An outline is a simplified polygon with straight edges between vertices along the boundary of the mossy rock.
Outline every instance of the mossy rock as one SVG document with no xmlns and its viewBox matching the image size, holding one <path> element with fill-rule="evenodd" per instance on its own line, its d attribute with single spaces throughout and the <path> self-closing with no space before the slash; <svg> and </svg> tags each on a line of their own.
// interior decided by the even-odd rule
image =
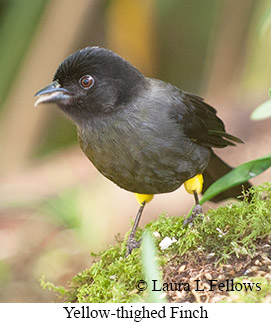
<svg viewBox="0 0 271 323">
<path fill-rule="evenodd" d="M 244 196 L 242 201 L 214 209 L 210 209 L 203 219 L 199 217 L 195 219 L 192 227 L 183 225 L 183 217 L 169 217 L 162 215 L 156 220 L 146 225 L 145 229 L 153 233 L 156 246 L 157 259 L 164 284 L 162 290 L 163 301 L 176 302 L 271 302 L 271 182 L 250 189 L 250 197 Z M 125 258 L 127 234 L 124 241 L 117 241 L 115 245 L 98 255 L 93 255 L 94 261 L 91 267 L 77 274 L 70 283 L 68 288 L 58 287 L 42 280 L 42 286 L 55 291 L 63 302 L 144 302 L 150 293 L 156 292 L 148 290 L 142 292 L 137 289 L 137 282 L 145 279 L 142 264 L 141 249 L 133 250 L 131 255 Z M 173 239 L 173 243 L 163 251 L 159 246 L 160 242 L 167 237 Z M 175 290 L 167 284 L 180 282 L 190 287 L 190 290 L 180 288 Z M 198 289 L 204 289 L 204 291 L 195 290 L 196 279 L 198 279 Z M 141 238 L 142 230 L 138 230 L 137 239 Z M 230 283 L 231 289 L 226 288 L 228 283 Z"/>
</svg>

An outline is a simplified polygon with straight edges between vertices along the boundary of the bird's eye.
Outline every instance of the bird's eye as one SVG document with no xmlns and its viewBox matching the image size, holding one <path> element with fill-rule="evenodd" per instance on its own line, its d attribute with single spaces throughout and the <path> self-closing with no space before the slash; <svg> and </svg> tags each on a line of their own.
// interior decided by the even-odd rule
<svg viewBox="0 0 271 323">
<path fill-rule="evenodd" d="M 94 82 L 94 81 L 93 77 L 89 75 L 84 75 L 86 76 L 81 77 L 79 81 L 80 86 L 85 89 L 87 89 L 93 86 Z"/>
</svg>

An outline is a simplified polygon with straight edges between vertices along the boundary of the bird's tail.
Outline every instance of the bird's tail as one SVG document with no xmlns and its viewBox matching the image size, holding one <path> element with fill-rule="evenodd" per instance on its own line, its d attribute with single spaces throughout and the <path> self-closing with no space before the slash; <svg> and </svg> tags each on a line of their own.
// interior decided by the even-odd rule
<svg viewBox="0 0 271 323">
<path fill-rule="evenodd" d="M 208 165 L 203 174 L 204 180 L 203 193 L 206 191 L 209 186 L 219 178 L 225 175 L 230 171 L 234 169 L 228 165 L 223 161 L 214 153 L 212 151 L 212 154 Z M 249 182 L 245 182 L 241 184 L 240 184 L 225 191 L 212 198 L 211 201 L 215 202 L 219 202 L 226 199 L 231 198 L 235 198 L 240 195 L 244 188 L 244 190 L 250 189 L 251 185 Z"/>
</svg>

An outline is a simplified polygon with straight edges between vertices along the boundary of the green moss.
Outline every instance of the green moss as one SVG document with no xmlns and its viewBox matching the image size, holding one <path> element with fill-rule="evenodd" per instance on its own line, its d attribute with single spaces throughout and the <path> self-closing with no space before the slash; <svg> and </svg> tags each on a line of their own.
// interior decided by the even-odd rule
<svg viewBox="0 0 271 323">
<path fill-rule="evenodd" d="M 197 250 L 213 252 L 222 259 L 226 259 L 233 253 L 237 255 L 251 253 L 254 249 L 254 244 L 257 238 L 264 237 L 270 234 L 271 230 L 271 184 L 268 184 L 251 188 L 250 192 L 251 201 L 249 202 L 247 196 L 243 201 L 214 209 L 209 210 L 203 220 L 199 217 L 195 219 L 192 228 L 183 228 L 183 219 L 179 217 L 169 218 L 165 216 L 161 216 L 156 220 L 146 226 L 151 231 L 157 231 L 162 238 L 166 236 L 177 239 L 177 242 L 173 244 L 167 249 L 167 253 L 173 254 L 177 253 L 181 255 L 188 251 Z"/>
<path fill-rule="evenodd" d="M 133 252 L 129 257 L 125 258 L 126 249 L 124 249 L 121 243 L 117 243 L 116 245 L 108 249 L 101 255 L 100 260 L 96 262 L 89 268 L 80 273 L 73 278 L 70 288 L 67 292 L 67 301 L 90 302 L 125 302 L 133 299 L 136 292 L 135 287 L 138 280 L 143 279 L 142 270 L 142 266 L 140 260 L 140 250 L 138 249 Z"/>
<path fill-rule="evenodd" d="M 164 264 L 175 255 L 192 255 L 196 252 L 205 253 L 215 253 L 217 260 L 226 262 L 232 254 L 238 256 L 246 254 L 252 255 L 255 249 L 255 245 L 258 240 L 270 236 L 271 228 L 271 182 L 261 186 L 251 188 L 250 192 L 251 200 L 246 197 L 238 203 L 209 210 L 203 220 L 200 216 L 195 220 L 192 227 L 183 227 L 183 217 L 169 217 L 162 215 L 156 220 L 145 226 L 151 232 L 158 232 L 159 236 L 156 240 L 158 262 L 161 269 Z M 123 242 L 118 242 L 101 254 L 99 259 L 89 268 L 75 276 L 71 282 L 69 287 L 62 295 L 67 302 L 128 302 L 142 300 L 145 294 L 139 294 L 136 288 L 136 282 L 145 278 L 142 272 L 141 249 L 134 250 L 130 256 L 125 259 L 127 234 Z M 174 238 L 178 240 L 164 251 L 158 246 L 161 240 L 166 237 Z M 142 230 L 138 230 L 137 236 L 138 240 L 142 234 Z"/>
</svg>

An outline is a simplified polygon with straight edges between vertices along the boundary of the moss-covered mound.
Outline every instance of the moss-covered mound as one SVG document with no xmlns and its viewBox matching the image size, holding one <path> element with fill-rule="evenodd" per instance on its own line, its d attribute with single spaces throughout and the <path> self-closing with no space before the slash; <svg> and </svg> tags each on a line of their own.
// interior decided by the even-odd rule
<svg viewBox="0 0 271 323">
<path fill-rule="evenodd" d="M 252 188 L 250 192 L 250 200 L 245 196 L 243 201 L 214 209 L 210 209 L 203 219 L 199 217 L 194 221 L 193 226 L 183 227 L 183 217 L 169 217 L 162 215 L 156 220 L 145 226 L 153 234 L 156 246 L 156 254 L 164 284 L 159 286 L 165 301 L 176 302 L 188 301 L 193 302 L 211 302 L 219 301 L 242 302 L 262 302 L 270 301 L 271 287 L 271 183 Z M 141 249 L 136 249 L 126 259 L 126 238 L 124 242 L 120 241 L 99 255 L 94 256 L 95 260 L 91 267 L 76 275 L 71 281 L 68 289 L 54 286 L 50 283 L 42 281 L 42 286 L 52 289 L 66 302 L 130 302 L 146 300 L 148 291 L 138 291 L 138 281 L 145 279 L 142 264 Z M 163 251 L 159 245 L 162 240 L 167 237 L 175 241 Z M 143 231 L 139 229 L 137 238 L 140 239 Z"/>
</svg>

